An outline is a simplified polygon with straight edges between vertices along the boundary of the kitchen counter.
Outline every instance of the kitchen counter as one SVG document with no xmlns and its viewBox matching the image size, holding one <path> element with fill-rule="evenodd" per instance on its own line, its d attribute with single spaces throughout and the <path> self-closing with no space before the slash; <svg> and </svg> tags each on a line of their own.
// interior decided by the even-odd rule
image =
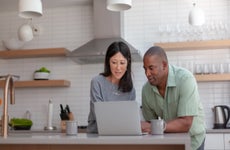
<svg viewBox="0 0 230 150">
<path fill-rule="evenodd" d="M 20 145 L 24 150 L 27 148 L 31 150 L 35 150 L 40 149 L 49 150 L 53 149 L 57 150 L 70 149 L 68 150 L 77 149 L 92 150 L 92 149 L 96 150 L 111 149 L 109 150 L 122 149 L 129 149 L 135 150 L 139 149 L 146 150 L 154 149 L 163 150 L 169 150 L 173 148 L 180 150 L 190 150 L 190 138 L 189 134 L 184 133 L 172 134 L 156 135 L 130 136 L 99 136 L 96 134 L 90 134 L 80 133 L 76 136 L 66 136 L 65 133 L 9 133 L 9 136 L 6 138 L 0 137 L 0 147 L 4 149 L 4 148 L 13 150 L 14 149 L 20 149 Z"/>
</svg>

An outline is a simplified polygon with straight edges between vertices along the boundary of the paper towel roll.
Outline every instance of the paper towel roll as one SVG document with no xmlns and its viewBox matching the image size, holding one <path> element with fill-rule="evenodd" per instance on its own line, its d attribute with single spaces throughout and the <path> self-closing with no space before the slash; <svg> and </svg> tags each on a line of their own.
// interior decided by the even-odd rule
<svg viewBox="0 0 230 150">
<path fill-rule="evenodd" d="M 48 123 L 47 127 L 52 127 L 52 123 L 53 113 L 53 105 L 51 100 L 49 100 L 48 111 Z"/>
</svg>

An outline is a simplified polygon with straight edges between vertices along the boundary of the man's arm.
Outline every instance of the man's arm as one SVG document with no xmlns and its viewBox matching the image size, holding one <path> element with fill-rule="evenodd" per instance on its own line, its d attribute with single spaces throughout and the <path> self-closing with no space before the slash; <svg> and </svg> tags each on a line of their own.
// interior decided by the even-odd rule
<svg viewBox="0 0 230 150">
<path fill-rule="evenodd" d="M 190 128 L 192 125 L 193 120 L 193 116 L 186 116 L 184 117 L 179 117 L 175 119 L 171 120 L 166 123 L 166 128 L 165 132 L 171 133 L 188 132 Z"/>
<path fill-rule="evenodd" d="M 170 121 L 166 122 L 166 128 L 164 132 L 169 133 L 177 133 L 188 132 L 192 124 L 193 118 L 193 116 L 187 116 L 183 117 L 179 117 Z M 147 121 L 143 121 L 141 122 L 142 132 L 146 132 L 151 133 L 151 123 Z"/>
</svg>

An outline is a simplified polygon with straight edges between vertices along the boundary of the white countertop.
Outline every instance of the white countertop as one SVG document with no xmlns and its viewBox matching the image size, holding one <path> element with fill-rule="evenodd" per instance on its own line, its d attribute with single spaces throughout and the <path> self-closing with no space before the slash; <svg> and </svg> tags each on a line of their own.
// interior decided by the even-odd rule
<svg viewBox="0 0 230 150">
<path fill-rule="evenodd" d="M 99 136 L 96 134 L 94 134 L 78 133 L 77 136 L 66 136 L 65 133 L 9 133 L 8 137 L 6 138 L 0 137 L 0 145 L 3 144 L 56 144 L 54 145 L 61 144 L 133 144 L 137 145 L 142 144 L 162 144 L 166 145 L 171 144 L 171 145 L 184 144 L 187 150 L 190 146 L 190 138 L 189 134 L 185 133 L 170 134 L 158 135 L 153 135 L 131 136 Z"/>
<path fill-rule="evenodd" d="M 228 133 L 229 134 L 230 133 L 230 129 L 206 129 L 206 132 L 209 133 Z"/>
</svg>

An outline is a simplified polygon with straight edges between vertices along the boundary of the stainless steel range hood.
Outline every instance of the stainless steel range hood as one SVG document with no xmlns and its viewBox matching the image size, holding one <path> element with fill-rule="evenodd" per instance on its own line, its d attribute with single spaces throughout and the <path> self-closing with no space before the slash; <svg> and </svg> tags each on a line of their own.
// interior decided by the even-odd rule
<svg viewBox="0 0 230 150">
<path fill-rule="evenodd" d="M 90 41 L 69 53 L 68 56 L 69 57 L 76 62 L 80 64 L 89 64 L 100 63 L 104 63 L 105 54 L 108 47 L 112 42 L 117 41 L 122 41 L 126 43 L 129 47 L 131 51 L 132 59 L 134 61 L 141 61 L 142 59 L 139 51 L 136 49 L 130 44 L 125 40 L 121 37 L 123 37 L 123 17 L 121 12 L 114 12 L 106 10 L 106 0 L 94 0 L 93 2 L 94 14 L 94 39 Z"/>
</svg>

